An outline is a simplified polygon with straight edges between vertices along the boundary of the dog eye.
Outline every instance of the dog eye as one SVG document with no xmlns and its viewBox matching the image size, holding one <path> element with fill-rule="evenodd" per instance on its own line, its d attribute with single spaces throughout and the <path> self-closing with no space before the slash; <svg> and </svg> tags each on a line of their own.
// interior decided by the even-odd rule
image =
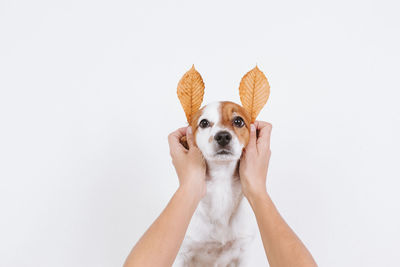
<svg viewBox="0 0 400 267">
<path fill-rule="evenodd" d="M 235 117 L 233 121 L 233 123 L 236 127 L 240 128 L 244 126 L 244 124 L 245 124 L 243 119 L 242 118 L 238 116 L 239 117 Z"/>
<path fill-rule="evenodd" d="M 208 120 L 206 119 L 204 119 L 200 121 L 199 125 L 201 128 L 205 128 L 209 127 L 210 124 Z"/>
</svg>

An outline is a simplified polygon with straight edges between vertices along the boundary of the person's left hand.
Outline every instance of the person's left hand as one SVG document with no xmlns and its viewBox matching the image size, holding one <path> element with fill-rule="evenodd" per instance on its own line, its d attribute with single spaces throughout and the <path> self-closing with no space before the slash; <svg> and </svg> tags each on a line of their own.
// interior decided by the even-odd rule
<svg viewBox="0 0 400 267">
<path fill-rule="evenodd" d="M 266 178 L 271 154 L 270 145 L 270 140 L 272 125 L 269 123 L 261 121 L 257 121 L 251 125 L 250 137 L 249 142 L 242 154 L 239 169 L 239 174 L 243 192 L 246 197 L 249 201 L 258 195 L 264 195 L 267 193 L 266 188 Z M 257 129 L 259 131 L 259 135 L 257 139 Z"/>
<path fill-rule="evenodd" d="M 192 131 L 190 126 L 181 128 L 170 134 L 168 137 L 171 158 L 179 179 L 180 186 L 186 190 L 189 190 L 200 199 L 206 194 L 206 183 L 205 181 L 206 167 L 205 161 L 201 152 L 195 144 L 194 144 Z M 186 135 L 186 137 L 189 149 L 186 149 L 180 142 L 181 138 Z"/>
</svg>

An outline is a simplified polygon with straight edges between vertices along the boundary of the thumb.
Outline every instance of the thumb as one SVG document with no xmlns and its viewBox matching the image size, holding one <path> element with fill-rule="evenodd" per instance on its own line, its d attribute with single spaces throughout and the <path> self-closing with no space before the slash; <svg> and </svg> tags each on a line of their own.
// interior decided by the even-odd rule
<svg viewBox="0 0 400 267">
<path fill-rule="evenodd" d="M 250 127 L 250 133 L 249 142 L 246 148 L 248 150 L 256 150 L 256 143 L 257 139 L 256 132 L 256 128 L 254 124 L 251 124 Z"/>
<path fill-rule="evenodd" d="M 189 149 L 194 146 L 194 142 L 193 137 L 192 128 L 190 125 L 188 128 L 187 126 L 186 135 L 187 141 Z"/>
</svg>

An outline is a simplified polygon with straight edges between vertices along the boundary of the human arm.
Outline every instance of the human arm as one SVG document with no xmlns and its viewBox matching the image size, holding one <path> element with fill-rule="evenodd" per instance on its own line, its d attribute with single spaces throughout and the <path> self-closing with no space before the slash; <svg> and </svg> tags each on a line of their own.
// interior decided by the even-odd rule
<svg viewBox="0 0 400 267">
<path fill-rule="evenodd" d="M 246 147 L 241 159 L 239 173 L 244 194 L 248 200 L 252 208 L 256 218 L 262 239 L 264 249 L 271 267 L 290 267 L 292 266 L 301 267 L 317 266 L 312 256 L 305 246 L 283 219 L 276 208 L 268 194 L 266 188 L 266 180 L 268 169 L 269 160 L 271 155 L 270 146 L 270 138 L 272 127 L 269 123 L 259 121 L 251 126 L 249 145 Z M 256 130 L 260 133 L 257 139 Z"/>
<path fill-rule="evenodd" d="M 184 127 L 170 134 L 168 138 L 171 157 L 179 179 L 179 187 L 164 210 L 144 234 L 133 248 L 125 262 L 124 267 L 136 267 L 149 266 L 147 267 L 171 266 L 175 259 L 185 235 L 188 226 L 192 216 L 200 200 L 204 195 L 206 191 L 205 176 L 205 163 L 202 154 L 193 143 L 193 136 L 190 128 Z M 179 142 L 180 138 L 186 134 L 189 150 L 186 150 Z"/>
</svg>

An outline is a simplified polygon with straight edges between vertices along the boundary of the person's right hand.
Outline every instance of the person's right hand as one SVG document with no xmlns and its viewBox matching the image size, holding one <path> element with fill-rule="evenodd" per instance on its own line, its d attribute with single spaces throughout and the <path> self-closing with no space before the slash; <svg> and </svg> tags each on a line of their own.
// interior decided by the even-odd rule
<svg viewBox="0 0 400 267">
<path fill-rule="evenodd" d="M 201 152 L 195 144 L 194 144 L 192 131 L 190 126 L 181 128 L 169 134 L 168 139 L 172 161 L 179 179 L 180 187 L 190 191 L 191 193 L 196 195 L 200 199 L 206 194 L 206 184 L 205 180 L 206 170 L 206 166 L 205 161 Z M 180 142 L 181 138 L 186 135 L 186 137 L 189 149 L 186 149 Z"/>
<path fill-rule="evenodd" d="M 269 123 L 261 121 L 257 121 L 251 125 L 250 136 L 249 142 L 244 151 L 243 152 L 240 162 L 239 170 L 239 174 L 243 192 L 247 199 L 251 200 L 251 198 L 262 194 L 266 194 L 266 179 L 271 152 L 270 147 L 270 138 L 272 127 L 273 126 Z M 259 135 L 257 139 L 256 130 L 259 130 Z"/>
</svg>

